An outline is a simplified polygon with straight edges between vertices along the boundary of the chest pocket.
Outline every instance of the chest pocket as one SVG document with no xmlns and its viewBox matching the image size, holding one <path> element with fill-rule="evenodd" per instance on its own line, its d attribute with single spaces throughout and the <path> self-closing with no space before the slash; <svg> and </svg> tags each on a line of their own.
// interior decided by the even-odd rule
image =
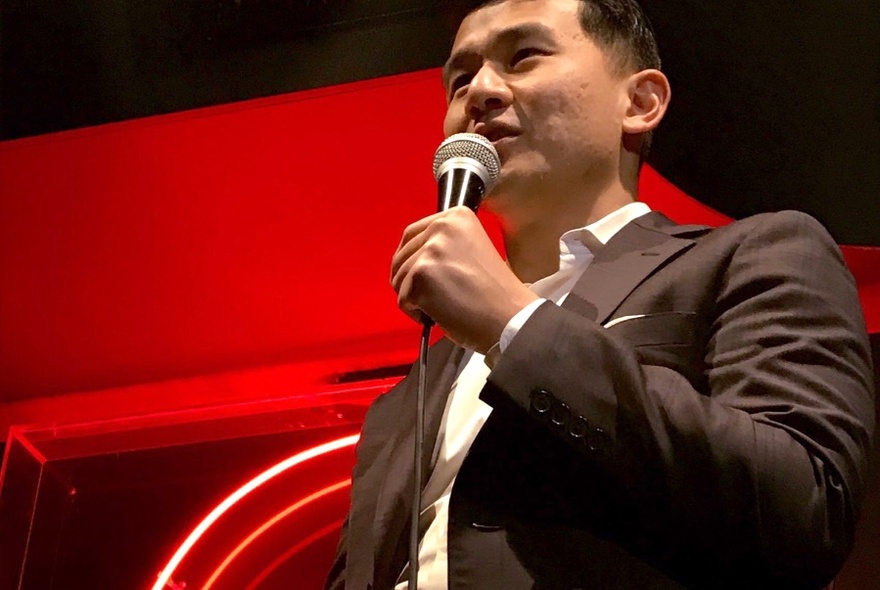
<svg viewBox="0 0 880 590">
<path fill-rule="evenodd" d="M 671 311 L 614 319 L 608 323 L 608 333 L 624 340 L 633 346 L 641 364 L 667 367 L 684 376 L 699 391 L 705 391 L 704 338 L 705 331 L 698 321 L 696 312 Z"/>
</svg>

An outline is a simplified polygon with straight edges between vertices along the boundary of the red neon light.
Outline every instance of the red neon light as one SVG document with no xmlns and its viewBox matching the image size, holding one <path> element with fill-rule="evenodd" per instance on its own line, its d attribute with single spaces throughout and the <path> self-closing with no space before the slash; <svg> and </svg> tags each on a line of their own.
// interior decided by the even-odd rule
<svg viewBox="0 0 880 590">
<path fill-rule="evenodd" d="M 151 590 L 161 590 L 167 586 L 172 575 L 180 563 L 192 548 L 214 523 L 233 506 L 260 486 L 282 473 L 302 463 L 340 449 L 353 446 L 358 441 L 360 434 L 334 440 L 299 453 L 280 462 L 264 471 L 241 486 L 213 509 L 191 532 L 181 544 L 158 576 L 156 581 Z"/>
<path fill-rule="evenodd" d="M 340 519 L 333 523 L 318 530 L 291 548 L 272 562 L 253 580 L 248 585 L 244 590 L 255 590 L 261 582 L 283 563 L 293 555 L 323 537 L 340 529 L 345 519 Z"/>
<path fill-rule="evenodd" d="M 10 443 L 14 439 L 28 451 L 41 465 L 45 465 L 47 461 L 46 457 L 36 448 L 23 432 L 23 428 L 13 427 L 10 430 L 10 435 L 9 439 Z"/>
<path fill-rule="evenodd" d="M 317 491 L 289 506 L 265 522 L 235 547 L 215 570 L 203 586 L 201 590 L 209 590 L 216 580 L 235 558 L 258 537 L 281 520 L 307 505 L 327 495 L 351 485 L 351 479 L 347 479 Z"/>
</svg>

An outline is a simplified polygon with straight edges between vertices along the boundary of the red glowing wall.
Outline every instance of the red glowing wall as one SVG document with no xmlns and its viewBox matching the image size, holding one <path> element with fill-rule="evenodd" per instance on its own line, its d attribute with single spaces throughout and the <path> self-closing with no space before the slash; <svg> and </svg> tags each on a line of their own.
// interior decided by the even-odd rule
<svg viewBox="0 0 880 590">
<path fill-rule="evenodd" d="M 296 366 L 272 377 L 284 383 L 329 383 L 346 372 L 407 363 L 412 359 L 416 331 L 396 308 L 387 280 L 388 262 L 405 224 L 434 210 L 435 191 L 429 169 L 432 154 L 441 137 L 440 123 L 445 107 L 437 70 L 2 143 L 0 147 L 0 320 L 0 402 L 5 404 L 3 427 L 20 419 L 54 418 L 52 407 L 88 414 L 82 404 L 59 400 L 46 404 L 47 396 L 121 388 L 196 376 Z M 686 198 L 649 168 L 642 178 L 642 197 L 678 220 L 723 223 L 726 218 Z M 165 398 L 128 392 L 126 402 L 113 409 L 117 396 L 78 397 L 99 414 L 134 412 L 205 401 L 181 391 Z M 849 254 L 859 280 L 871 330 L 879 331 L 877 249 L 863 249 Z M 220 400 L 240 396 L 215 391 Z"/>
</svg>

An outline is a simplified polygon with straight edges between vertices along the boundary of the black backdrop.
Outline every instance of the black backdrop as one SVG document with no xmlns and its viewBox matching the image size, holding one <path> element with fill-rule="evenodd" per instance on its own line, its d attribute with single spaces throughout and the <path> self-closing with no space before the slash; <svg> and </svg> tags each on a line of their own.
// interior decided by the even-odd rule
<svg viewBox="0 0 880 590">
<path fill-rule="evenodd" d="M 880 246 L 880 0 L 850 0 L 845 2 L 765 0 L 719 2 L 715 0 L 642 0 L 657 30 L 665 70 L 673 83 L 673 106 L 655 141 L 650 163 L 669 179 L 701 201 L 733 217 L 786 208 L 801 209 L 821 219 L 840 243 Z M 229 102 L 440 66 L 446 58 L 450 39 L 449 6 L 436 0 L 128 0 L 3 0 L 0 15 L 0 115 L 0 139 L 10 139 Z"/>
</svg>

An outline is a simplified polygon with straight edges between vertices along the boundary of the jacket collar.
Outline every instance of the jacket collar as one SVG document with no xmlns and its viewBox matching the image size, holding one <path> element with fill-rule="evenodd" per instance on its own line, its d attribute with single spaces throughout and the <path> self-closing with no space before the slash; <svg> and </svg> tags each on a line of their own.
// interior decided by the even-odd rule
<svg viewBox="0 0 880 590">
<path fill-rule="evenodd" d="M 691 225 L 678 225 L 659 212 L 651 212 L 628 223 L 595 253 L 593 260 L 572 289 L 562 306 L 599 323 L 604 323 L 621 303 L 634 289 L 659 268 L 694 244 L 694 238 L 710 230 L 709 226 Z"/>
</svg>

